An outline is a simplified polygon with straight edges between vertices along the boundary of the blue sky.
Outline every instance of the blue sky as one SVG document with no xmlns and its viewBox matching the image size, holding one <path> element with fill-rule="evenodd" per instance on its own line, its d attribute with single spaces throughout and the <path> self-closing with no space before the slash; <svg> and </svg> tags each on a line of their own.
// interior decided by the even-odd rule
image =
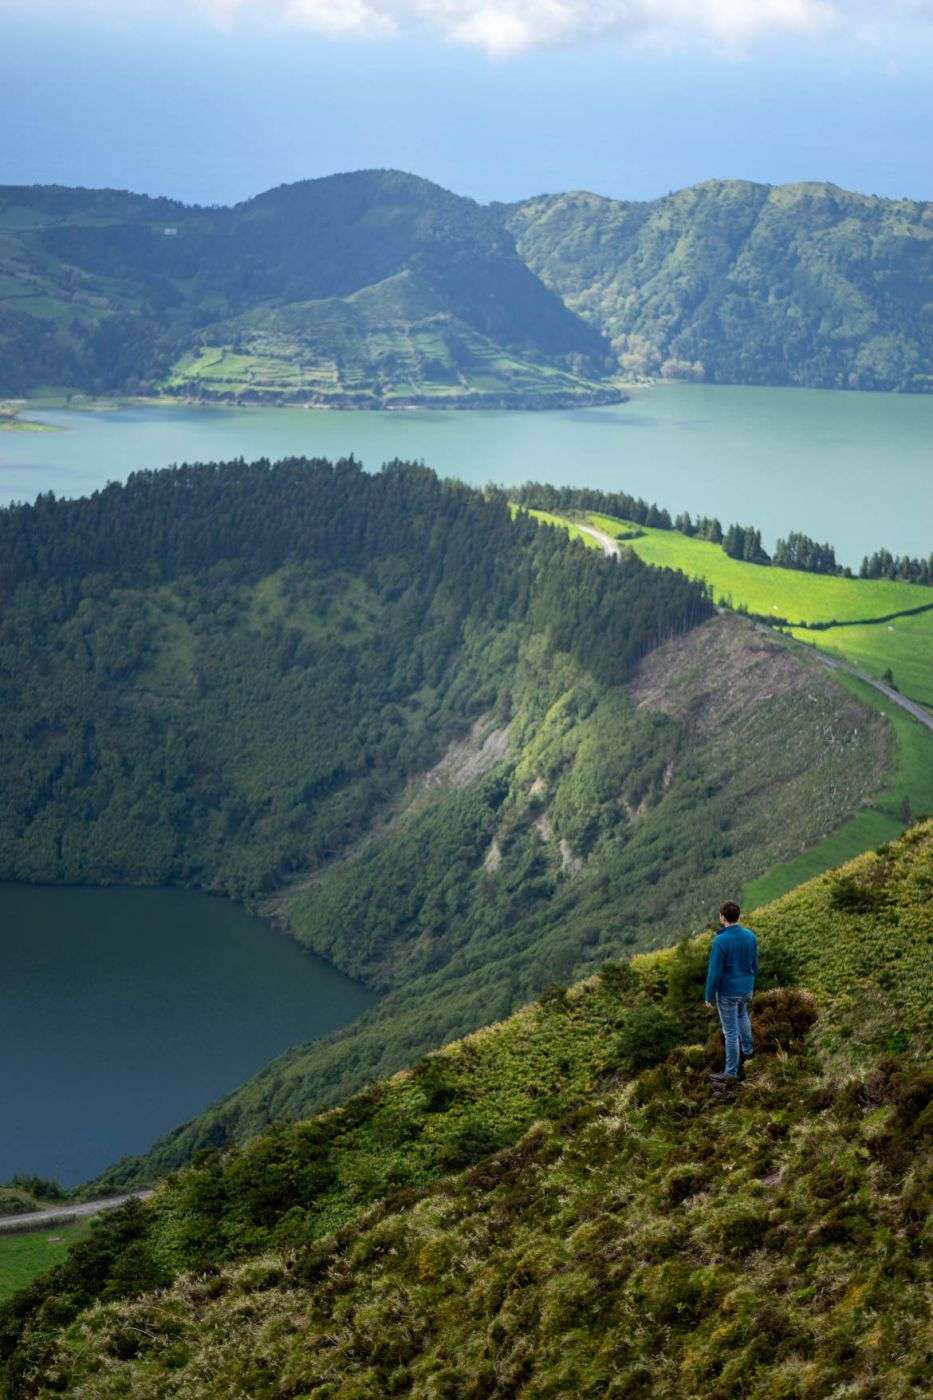
<svg viewBox="0 0 933 1400">
<path fill-rule="evenodd" d="M 230 202 L 279 183 L 360 167 L 391 166 L 411 170 L 478 199 L 513 199 L 546 190 L 586 188 L 621 197 L 646 199 L 712 176 L 776 182 L 826 178 L 846 187 L 886 195 L 933 199 L 933 0 L 886 0 L 885 9 L 855 0 L 380 0 L 163 0 L 157 15 L 147 0 L 0 0 L 4 37 L 4 80 L 0 93 L 0 182 L 108 185 L 204 202 Z"/>
</svg>

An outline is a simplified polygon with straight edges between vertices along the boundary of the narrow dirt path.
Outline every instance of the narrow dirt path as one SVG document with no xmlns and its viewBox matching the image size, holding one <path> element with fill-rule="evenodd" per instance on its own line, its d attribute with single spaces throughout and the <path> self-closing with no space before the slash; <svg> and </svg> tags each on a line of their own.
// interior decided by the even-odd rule
<svg viewBox="0 0 933 1400">
<path fill-rule="evenodd" d="M 814 645 L 808 645 L 797 640 L 784 638 L 791 641 L 821 664 L 831 669 L 844 672 L 871 686 L 885 696 L 889 701 L 908 713 L 927 729 L 933 732 L 933 715 L 921 705 L 904 696 L 890 686 L 848 663 L 829 656 Z M 620 544 L 606 533 L 593 527 L 574 522 L 579 530 L 596 540 L 606 555 L 617 556 L 620 552 Z M 773 629 L 763 623 L 755 623 L 761 631 L 773 634 Z"/>
<path fill-rule="evenodd" d="M 0 1233 L 14 1231 L 19 1233 L 32 1228 L 40 1229 L 52 1224 L 62 1224 L 78 1218 L 90 1216 L 114 1209 L 133 1199 L 145 1199 L 154 1194 L 150 1188 L 115 1197 L 104 1198 L 89 1202 L 64 1202 L 53 1208 L 0 1217 Z"/>
<path fill-rule="evenodd" d="M 593 527 L 584 525 L 574 520 L 574 525 L 583 533 L 593 538 L 600 546 L 605 554 L 609 556 L 618 556 L 620 552 L 620 544 L 606 533 Z"/>
</svg>

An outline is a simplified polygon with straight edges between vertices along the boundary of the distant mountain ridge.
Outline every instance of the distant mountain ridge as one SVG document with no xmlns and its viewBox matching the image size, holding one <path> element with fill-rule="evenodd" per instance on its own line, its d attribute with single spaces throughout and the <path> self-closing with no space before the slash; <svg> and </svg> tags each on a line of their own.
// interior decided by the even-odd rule
<svg viewBox="0 0 933 1400">
<path fill-rule="evenodd" d="M 930 392 L 933 388 L 933 204 L 853 194 L 826 182 L 768 186 L 745 181 L 711 180 L 650 202 L 623 202 L 584 192 L 544 196 L 499 208 L 524 260 L 572 308 L 609 337 L 623 372 L 720 382 Z"/>
<path fill-rule="evenodd" d="M 237 402 L 326 404 L 332 406 L 554 407 L 619 401 L 619 378 L 668 377 L 723 382 L 933 392 L 933 204 L 853 194 L 821 182 L 775 186 L 714 179 L 650 202 L 624 202 L 580 191 L 484 207 L 413 175 L 373 169 L 280 186 L 234 206 L 208 208 L 118 191 L 0 186 L 0 395 L 27 395 L 48 387 L 91 393 L 160 393 Z"/>
<path fill-rule="evenodd" d="M 0 193 L 0 393 L 29 393 L 42 383 L 66 384 L 94 392 L 169 392 L 250 402 L 309 402 L 339 406 L 564 404 L 617 401 L 622 394 L 601 381 L 612 366 L 607 342 L 540 282 L 517 255 L 512 236 L 494 213 L 415 176 L 370 170 L 280 187 L 231 208 L 206 209 L 117 192 L 11 187 Z"/>
</svg>

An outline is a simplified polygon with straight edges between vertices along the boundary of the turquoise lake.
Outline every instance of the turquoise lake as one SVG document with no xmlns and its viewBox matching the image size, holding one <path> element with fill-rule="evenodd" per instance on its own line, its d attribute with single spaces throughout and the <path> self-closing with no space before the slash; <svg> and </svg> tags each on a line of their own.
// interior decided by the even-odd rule
<svg viewBox="0 0 933 1400">
<path fill-rule="evenodd" d="M 223 899 L 186 891 L 31 887 L 0 883 L 0 1115 L 0 1183 L 18 1172 L 52 1177 L 69 1186 L 88 1179 L 121 1156 L 145 1150 L 156 1137 L 204 1109 L 289 1046 L 325 1035 L 366 1011 L 376 997 L 245 910 Z"/>
<path fill-rule="evenodd" d="M 27 415 L 63 429 L 53 433 L 0 432 L 0 502 L 33 499 L 40 490 L 78 496 L 135 470 L 183 461 L 290 455 L 357 456 L 370 469 L 395 456 L 424 460 L 439 471 L 480 485 L 493 480 L 510 486 L 531 478 L 633 492 L 676 511 L 685 509 L 760 526 L 767 544 L 794 528 L 834 544 L 841 561 L 857 565 L 863 554 L 883 545 L 895 552 L 926 553 L 933 547 L 933 397 L 794 389 L 669 384 L 644 389 L 620 406 L 561 412 L 386 412 L 148 406 L 89 412 L 34 410 Z"/>
</svg>

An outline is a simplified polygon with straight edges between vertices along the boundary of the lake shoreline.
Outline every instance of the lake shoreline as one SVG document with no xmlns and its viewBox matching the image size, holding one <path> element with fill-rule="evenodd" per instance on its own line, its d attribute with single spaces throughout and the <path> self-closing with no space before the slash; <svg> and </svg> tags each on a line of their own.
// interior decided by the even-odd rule
<svg viewBox="0 0 933 1400">
<path fill-rule="evenodd" d="M 863 556 L 882 547 L 915 557 L 926 556 L 933 536 L 933 501 L 927 489 L 933 422 L 933 397 L 885 392 L 740 388 L 659 381 L 634 386 L 623 404 L 548 411 L 356 410 L 232 407 L 208 403 L 72 400 L 72 408 L 54 408 L 51 396 L 22 405 L 23 414 L 65 431 L 54 433 L 11 432 L 0 436 L 0 503 L 33 500 L 40 491 L 68 497 L 87 496 L 136 470 L 152 470 L 183 462 L 300 458 L 355 459 L 373 471 L 392 459 L 423 461 L 442 475 L 481 488 L 495 482 L 507 490 L 529 480 L 628 493 L 667 508 L 761 527 L 765 549 L 795 530 L 834 544 L 838 561 L 857 571 Z"/>
<path fill-rule="evenodd" d="M 16 971 L 0 989 L 0 1040 L 7 1073 L 0 1088 L 0 1114 L 8 1130 L 0 1144 L 0 1181 L 21 1173 L 58 1180 L 74 1199 L 117 1160 L 142 1154 L 159 1138 L 219 1102 L 289 1049 L 336 1033 L 373 1008 L 380 996 L 315 953 L 259 912 L 224 895 L 178 886 L 119 883 L 100 885 L 0 880 L 0 953 Z M 13 954 L 25 944 L 31 952 L 26 963 Z"/>
</svg>

